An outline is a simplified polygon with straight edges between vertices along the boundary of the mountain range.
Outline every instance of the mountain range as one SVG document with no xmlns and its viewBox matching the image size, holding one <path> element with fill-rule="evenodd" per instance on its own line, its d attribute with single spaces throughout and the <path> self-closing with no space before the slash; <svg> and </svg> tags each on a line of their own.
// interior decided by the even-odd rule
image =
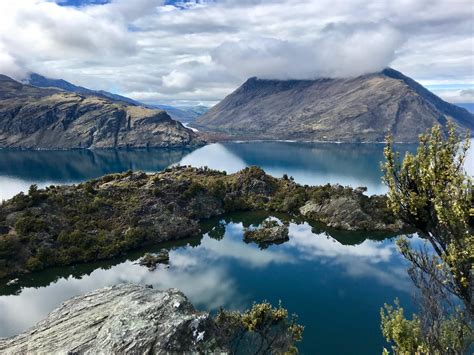
<svg viewBox="0 0 474 355">
<path fill-rule="evenodd" d="M 42 88 L 55 88 L 74 93 L 98 96 L 132 105 L 145 107 L 153 109 L 159 109 L 164 110 L 169 114 L 172 119 L 185 123 L 191 122 L 208 110 L 208 107 L 200 105 L 192 106 L 173 106 L 169 105 L 147 104 L 137 101 L 127 97 L 102 90 L 93 90 L 73 84 L 65 80 L 48 78 L 37 73 L 31 73 L 22 81 L 23 83 Z"/>
<path fill-rule="evenodd" d="M 151 109 L 111 98 L 84 88 L 77 87 L 69 88 L 75 92 L 54 88 L 42 88 L 18 82 L 4 75 L 0 75 L 0 148 L 41 149 L 107 148 L 177 147 L 199 145 L 205 143 L 194 132 L 173 119 L 163 110 Z M 66 85 L 67 82 L 61 81 L 57 85 Z"/>
<path fill-rule="evenodd" d="M 351 78 L 306 80 L 270 80 L 250 78 L 240 87 L 189 125 L 218 139 L 308 140 L 313 141 L 368 142 L 382 142 L 389 133 L 399 142 L 417 142 L 419 135 L 436 124 L 444 125 L 451 118 L 460 129 L 474 130 L 474 115 L 465 109 L 444 101 L 410 78 L 395 70 L 388 68 L 383 71 Z"/>
<path fill-rule="evenodd" d="M 244 84 L 207 112 L 207 108 L 200 106 L 189 106 L 184 109 L 163 105 L 145 105 L 132 99 L 105 91 L 98 91 L 75 85 L 61 79 L 50 79 L 38 74 L 32 74 L 22 83 L 0 74 L 0 148 L 45 149 L 153 147 L 170 147 L 199 145 L 204 143 L 202 136 L 212 140 L 244 139 L 361 142 L 382 142 L 389 133 L 399 142 L 416 142 L 420 133 L 436 124 L 444 125 L 450 118 L 461 130 L 474 129 L 474 115 L 465 109 L 444 101 L 410 78 L 392 69 L 386 69 L 380 72 L 344 79 L 293 80 L 274 80 L 250 78 Z M 192 132 L 172 117 L 188 123 L 200 133 Z"/>
</svg>

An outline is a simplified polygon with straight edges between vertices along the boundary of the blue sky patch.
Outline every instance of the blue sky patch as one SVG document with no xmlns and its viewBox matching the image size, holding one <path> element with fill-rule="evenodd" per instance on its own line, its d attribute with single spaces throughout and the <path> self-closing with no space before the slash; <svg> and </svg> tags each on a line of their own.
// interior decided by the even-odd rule
<svg viewBox="0 0 474 355">
<path fill-rule="evenodd" d="M 74 6 L 76 7 L 88 5 L 100 5 L 105 4 L 111 2 L 110 0 L 58 0 L 57 3 L 62 6 Z"/>
<path fill-rule="evenodd" d="M 57 3 L 62 6 L 72 6 L 77 7 L 89 5 L 101 5 L 106 4 L 111 2 L 113 0 L 56 0 Z M 163 5 L 172 5 L 179 8 L 184 9 L 188 8 L 193 5 L 206 4 L 210 2 L 209 0 L 165 0 Z"/>
</svg>

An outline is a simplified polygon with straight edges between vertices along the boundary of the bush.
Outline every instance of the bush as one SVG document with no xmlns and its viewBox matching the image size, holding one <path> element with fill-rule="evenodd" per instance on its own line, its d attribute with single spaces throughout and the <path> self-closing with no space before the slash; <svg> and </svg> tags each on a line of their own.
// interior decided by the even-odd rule
<svg viewBox="0 0 474 355">
<path fill-rule="evenodd" d="M 221 309 L 215 318 L 216 323 L 219 329 L 222 333 L 223 338 L 233 345 L 233 351 L 254 351 L 259 348 L 262 354 L 271 353 L 298 353 L 294 343 L 301 341 L 304 327 L 296 323 L 296 316 L 288 317 L 288 311 L 281 306 L 273 307 L 267 302 L 254 304 L 251 309 L 242 313 L 225 311 Z"/>
<path fill-rule="evenodd" d="M 23 216 L 18 219 L 15 224 L 15 229 L 18 233 L 22 234 L 26 234 L 34 232 L 38 232 L 43 231 L 47 229 L 47 225 L 45 221 L 42 219 L 38 217 L 28 216 Z"/>
<path fill-rule="evenodd" d="M 196 196 L 201 192 L 204 191 L 204 187 L 200 184 L 196 182 L 192 181 L 190 184 L 185 191 L 184 190 L 183 196 L 185 199 L 189 199 Z"/>
<path fill-rule="evenodd" d="M 43 269 L 43 265 L 41 261 L 36 257 L 31 256 L 33 257 L 29 257 L 26 262 L 26 269 L 30 271 L 37 271 Z"/>
</svg>

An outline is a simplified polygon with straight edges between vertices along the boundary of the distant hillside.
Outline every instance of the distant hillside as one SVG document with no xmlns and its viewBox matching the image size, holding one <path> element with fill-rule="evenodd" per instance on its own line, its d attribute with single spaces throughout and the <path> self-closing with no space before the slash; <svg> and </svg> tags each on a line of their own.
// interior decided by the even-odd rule
<svg viewBox="0 0 474 355">
<path fill-rule="evenodd" d="M 149 105 L 149 107 L 158 108 L 164 110 L 174 119 L 179 121 L 183 123 L 188 123 L 192 122 L 209 110 L 209 108 L 201 105 L 195 106 L 179 106 L 157 105 Z"/>
<path fill-rule="evenodd" d="M 19 83 L 4 75 L 0 75 L 0 148 L 45 149 L 98 148 L 155 147 L 177 147 L 203 144 L 202 140 L 193 132 L 174 120 L 164 111 L 145 108 L 110 99 L 100 95 L 85 93 L 78 94 L 53 88 L 40 88 Z"/>
<path fill-rule="evenodd" d="M 141 106 L 149 108 L 157 108 L 166 111 L 172 119 L 179 121 L 183 123 L 188 123 L 193 121 L 207 111 L 209 109 L 204 106 L 181 106 L 157 105 L 145 104 L 127 97 L 101 90 L 93 90 L 80 86 L 75 85 L 62 79 L 54 79 L 48 78 L 36 73 L 31 73 L 22 83 L 42 88 L 57 88 L 65 91 L 83 94 L 99 96 L 116 101 L 127 103 L 127 104 Z"/>
<path fill-rule="evenodd" d="M 254 78 L 249 79 L 240 87 L 190 125 L 203 131 L 233 139 L 277 139 L 356 142 L 382 142 L 387 133 L 391 133 L 398 142 L 416 142 L 419 134 L 438 123 L 444 125 L 449 118 L 453 119 L 460 128 L 474 129 L 474 116 L 466 110 L 444 101 L 413 80 L 392 69 L 386 69 L 381 72 L 345 79 L 291 80 L 266 80 Z"/>
</svg>

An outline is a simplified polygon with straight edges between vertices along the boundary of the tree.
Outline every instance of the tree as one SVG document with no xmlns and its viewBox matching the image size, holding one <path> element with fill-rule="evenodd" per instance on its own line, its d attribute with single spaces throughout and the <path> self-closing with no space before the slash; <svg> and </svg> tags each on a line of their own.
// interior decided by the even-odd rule
<svg viewBox="0 0 474 355">
<path fill-rule="evenodd" d="M 433 127 L 431 131 L 421 136 L 419 146 L 415 155 L 407 153 L 400 164 L 398 154 L 393 151 L 393 143 L 390 137 L 385 148 L 384 181 L 388 187 L 388 206 L 396 216 L 415 229 L 420 237 L 426 241 L 423 247 L 415 249 L 406 237 L 400 238 L 397 243 L 401 252 L 410 263 L 409 274 L 415 285 L 420 291 L 419 302 L 422 311 L 411 320 L 405 319 L 402 308 L 396 303 L 396 308 L 386 305 L 382 312 L 382 330 L 386 339 L 395 343 L 394 351 L 400 353 L 460 353 L 472 340 L 472 331 L 470 323 L 474 314 L 474 309 L 472 296 L 473 286 L 474 237 L 472 232 L 473 202 L 472 178 L 464 172 L 464 163 L 469 145 L 469 136 L 464 140 L 457 134 L 453 122 L 448 122 L 446 137 L 440 126 Z"/>
</svg>

